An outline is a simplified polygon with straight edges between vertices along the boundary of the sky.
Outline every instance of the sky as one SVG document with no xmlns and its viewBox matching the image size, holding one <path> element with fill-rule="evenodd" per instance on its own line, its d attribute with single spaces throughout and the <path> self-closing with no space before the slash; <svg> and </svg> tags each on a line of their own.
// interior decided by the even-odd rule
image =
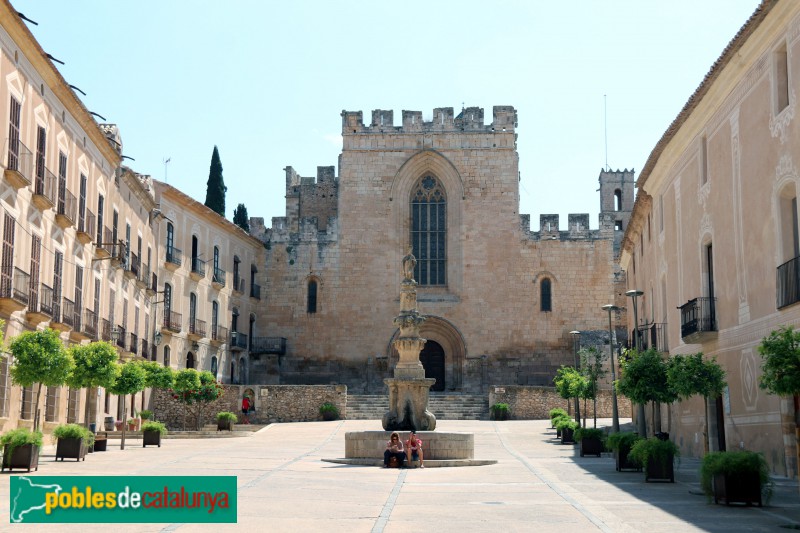
<svg viewBox="0 0 800 533">
<path fill-rule="evenodd" d="M 568 213 L 590 213 L 591 227 L 597 228 L 599 208 L 598 175 L 607 164 L 612 169 L 641 169 L 654 146 L 726 46 L 759 4 L 757 0 L 576 0 L 571 2 L 538 0 L 454 1 L 309 1 L 69 0 L 11 0 L 16 9 L 39 24 L 28 26 L 45 51 L 66 64 L 57 66 L 67 82 L 85 91 L 84 105 L 120 127 L 127 162 L 135 171 L 167 182 L 203 203 L 213 147 L 218 145 L 227 186 L 226 215 L 230 219 L 237 204 L 244 203 L 250 216 L 270 218 L 285 215 L 285 166 L 292 166 L 302 176 L 316 176 L 316 167 L 336 165 L 341 148 L 341 110 L 362 111 L 368 124 L 373 109 L 393 109 L 395 125 L 400 126 L 402 110 L 418 110 L 429 121 L 434 107 L 482 106 L 489 124 L 493 105 L 512 105 L 517 109 L 521 213 L 531 214 L 532 230 L 539 230 L 539 214 L 560 214 L 565 228 Z"/>
</svg>

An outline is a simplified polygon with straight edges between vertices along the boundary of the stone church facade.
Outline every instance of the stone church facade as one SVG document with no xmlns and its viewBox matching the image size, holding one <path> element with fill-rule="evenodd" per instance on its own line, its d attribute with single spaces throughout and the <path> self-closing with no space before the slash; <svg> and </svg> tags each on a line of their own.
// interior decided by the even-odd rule
<svg viewBox="0 0 800 533">
<path fill-rule="evenodd" d="M 494 106 L 491 124 L 484 124 L 484 109 L 471 106 L 455 116 L 452 108 L 434 108 L 432 121 L 423 121 L 421 111 L 403 111 L 401 124 L 396 127 L 392 110 L 373 110 L 371 123 L 364 124 L 362 112 L 342 111 L 343 146 L 336 175 L 335 167 L 319 167 L 316 177 L 300 177 L 291 166 L 286 168 L 286 216 L 272 219 L 272 227 L 266 228 L 262 219 L 252 219 L 251 232 L 265 242 L 267 282 L 257 313 L 260 330 L 287 340 L 285 353 L 250 356 L 250 382 L 273 383 L 346 383 L 352 392 L 380 392 L 397 356 L 390 347 L 397 332 L 391 321 L 399 312 L 400 263 L 410 246 L 418 261 L 416 269 L 420 311 L 429 316 L 420 333 L 428 341 L 421 357 L 428 376 L 438 378 L 434 390 L 480 392 L 495 384 L 549 385 L 558 366 L 573 362 L 573 340 L 569 331 L 608 332 L 608 315 L 600 309 L 606 303 L 624 304 L 624 278 L 615 259 L 633 204 L 633 171 L 602 171 L 599 177 L 601 208 L 597 229 L 590 229 L 589 214 L 569 214 L 567 228 L 560 227 L 558 215 L 541 215 L 539 231 L 531 231 L 529 216 L 519 214 L 519 158 L 516 148 L 517 111 L 511 106 Z M 615 316 L 615 322 L 624 332 L 623 317 Z"/>
</svg>

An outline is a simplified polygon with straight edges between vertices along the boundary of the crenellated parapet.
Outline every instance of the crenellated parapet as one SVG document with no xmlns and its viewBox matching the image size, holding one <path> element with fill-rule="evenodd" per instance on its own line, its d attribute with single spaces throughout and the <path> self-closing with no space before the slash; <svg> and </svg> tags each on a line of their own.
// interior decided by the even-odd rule
<svg viewBox="0 0 800 533">
<path fill-rule="evenodd" d="M 539 231 L 532 231 L 530 223 L 530 214 L 520 214 L 520 227 L 523 235 L 530 241 L 574 241 L 587 240 L 610 239 L 614 237 L 614 218 L 603 213 L 599 214 L 599 229 L 589 229 L 590 215 L 585 213 L 568 215 L 568 225 L 566 229 L 559 228 L 559 214 L 544 214 L 540 215 Z"/>
<path fill-rule="evenodd" d="M 484 108 L 474 107 L 465 108 L 456 116 L 452 107 L 434 108 L 431 121 L 423 121 L 422 112 L 402 110 L 402 123 L 399 127 L 394 125 L 394 112 L 390 110 L 373 110 L 370 124 L 364 124 L 362 111 L 342 111 L 342 132 L 343 136 L 362 134 L 383 134 L 387 133 L 404 134 L 466 132 L 497 133 L 513 133 L 517 123 L 517 112 L 513 106 L 493 106 L 493 121 L 489 124 L 484 123 Z"/>
</svg>

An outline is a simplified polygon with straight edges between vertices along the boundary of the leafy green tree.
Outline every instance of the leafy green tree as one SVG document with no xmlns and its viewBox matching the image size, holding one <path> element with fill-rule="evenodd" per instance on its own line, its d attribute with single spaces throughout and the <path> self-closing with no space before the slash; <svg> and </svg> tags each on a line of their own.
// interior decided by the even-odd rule
<svg viewBox="0 0 800 533">
<path fill-rule="evenodd" d="M 240 203 L 234 211 L 233 218 L 233 223 L 242 228 L 244 231 L 249 232 L 250 230 L 249 223 L 249 219 L 247 209 L 245 205 Z"/>
<path fill-rule="evenodd" d="M 622 361 L 620 378 L 617 382 L 617 391 L 624 395 L 633 402 L 645 405 L 650 402 L 671 403 L 677 398 L 676 392 L 671 388 L 667 375 L 667 364 L 662 358 L 662 354 L 655 349 L 651 348 L 641 352 L 630 350 L 627 357 Z"/>
<path fill-rule="evenodd" d="M 126 396 L 129 394 L 135 394 L 145 389 L 147 376 L 146 372 L 141 365 L 134 362 L 128 362 L 121 365 L 121 367 L 119 375 L 110 389 L 111 392 L 120 396 L 120 399 L 123 403 L 123 417 L 121 449 L 124 449 L 125 441 L 125 431 L 127 424 L 127 407 L 125 403 Z"/>
<path fill-rule="evenodd" d="M 84 419 L 84 424 L 89 426 L 91 389 L 99 387 L 110 388 L 119 374 L 118 355 L 117 351 L 110 343 L 103 341 L 97 341 L 91 343 L 72 346 L 69 351 L 75 365 L 66 382 L 70 387 L 76 389 L 83 388 L 87 389 Z"/>
<path fill-rule="evenodd" d="M 696 354 L 672 356 L 668 364 L 668 379 L 671 387 L 675 392 L 678 398 L 685 399 L 695 395 L 701 395 L 704 399 L 705 424 L 707 429 L 706 436 L 706 444 L 710 446 L 711 431 L 708 431 L 712 419 L 709 413 L 710 407 L 710 400 L 719 397 L 723 392 L 726 385 L 725 372 L 714 358 L 706 360 L 701 352 Z"/>
<path fill-rule="evenodd" d="M 146 374 L 145 383 L 145 388 L 168 389 L 174 387 L 175 373 L 170 367 L 165 367 L 154 361 L 138 361 L 135 363 L 142 367 Z"/>
<path fill-rule="evenodd" d="M 595 429 L 597 419 L 596 404 L 598 389 L 598 381 L 607 373 L 604 367 L 604 362 L 607 357 L 605 351 L 600 350 L 595 347 L 583 347 L 578 352 L 581 362 L 581 372 L 586 380 L 586 387 L 581 398 L 584 399 L 584 416 L 586 412 L 586 400 L 590 399 L 593 400 L 593 413 L 594 419 L 593 421 Z M 585 426 L 585 415 L 584 417 L 584 428 Z"/>
<path fill-rule="evenodd" d="M 25 387 L 31 387 L 34 383 L 38 384 L 35 400 L 34 430 L 38 430 L 39 424 L 39 402 L 43 385 L 56 387 L 65 384 L 74 366 L 72 358 L 63 345 L 58 332 L 49 328 L 45 330 L 24 332 L 12 339 L 9 348 L 15 359 L 10 371 L 13 383 Z"/>
<path fill-rule="evenodd" d="M 209 176 L 207 183 L 207 192 L 205 205 L 223 217 L 225 217 L 225 195 L 228 188 L 224 185 L 223 176 L 223 170 L 217 146 L 215 144 L 212 154 Z"/>
<path fill-rule="evenodd" d="M 778 330 L 771 332 L 769 336 L 765 337 L 757 349 L 762 357 L 762 374 L 759 379 L 759 386 L 774 394 L 783 396 L 796 395 L 800 394 L 800 331 L 794 330 L 793 326 L 784 326 Z"/>
<path fill-rule="evenodd" d="M 173 398 L 185 404 L 185 411 L 189 410 L 195 418 L 196 427 L 199 431 L 200 419 L 210 403 L 222 396 L 224 390 L 210 371 L 198 371 L 194 369 L 184 369 L 176 372 L 175 381 L 172 393 Z"/>
</svg>

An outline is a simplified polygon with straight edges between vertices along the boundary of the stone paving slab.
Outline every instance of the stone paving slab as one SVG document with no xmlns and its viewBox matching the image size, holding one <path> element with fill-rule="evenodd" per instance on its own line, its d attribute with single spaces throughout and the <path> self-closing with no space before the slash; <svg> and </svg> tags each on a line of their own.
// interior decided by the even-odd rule
<svg viewBox="0 0 800 533">
<path fill-rule="evenodd" d="M 63 531 L 110 530 L 114 533 L 180 531 L 348 532 L 455 531 L 549 532 L 582 531 L 669 533 L 699 531 L 717 532 L 786 531 L 781 525 L 800 524 L 800 494 L 796 480 L 777 479 L 773 502 L 765 508 L 711 505 L 697 493 L 699 460 L 682 457 L 674 484 L 644 483 L 644 474 L 632 472 L 616 473 L 611 457 L 579 457 L 577 447 L 556 444 L 547 421 L 440 421 L 441 431 L 472 432 L 475 436 L 475 456 L 497 461 L 494 465 L 458 468 L 394 469 L 326 463 L 322 458 L 343 456 L 345 432 L 380 428 L 379 421 L 349 421 L 278 424 L 269 426 L 251 436 L 227 439 L 191 439 L 163 441 L 161 448 L 143 448 L 134 440 L 121 452 L 118 441 L 109 444 L 109 452 L 90 454 L 84 462 L 54 462 L 55 447 L 49 444 L 44 448 L 38 475 L 238 475 L 238 523 L 230 525 L 174 524 L 54 525 L 8 524 L 9 474 L 0 475 L 0 531 Z"/>
</svg>

